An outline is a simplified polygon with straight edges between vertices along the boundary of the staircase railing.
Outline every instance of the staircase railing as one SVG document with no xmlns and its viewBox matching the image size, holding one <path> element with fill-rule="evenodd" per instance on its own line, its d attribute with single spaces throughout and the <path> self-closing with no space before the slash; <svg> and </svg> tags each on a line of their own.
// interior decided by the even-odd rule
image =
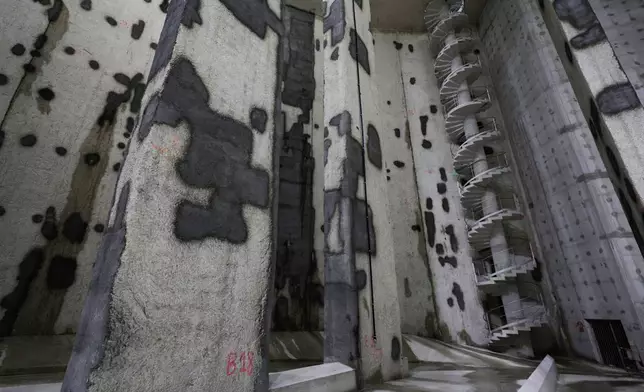
<svg viewBox="0 0 644 392">
<path fill-rule="evenodd" d="M 470 94 L 471 102 L 479 102 L 487 104 L 491 101 L 491 96 L 487 87 L 483 86 L 479 87 L 471 87 L 466 90 L 462 90 L 455 92 L 450 98 L 443 100 L 443 111 L 445 116 L 449 114 L 455 108 L 460 105 L 458 97 L 461 92 L 469 90 Z"/>
<path fill-rule="evenodd" d="M 487 173 L 491 170 L 499 168 L 509 167 L 509 163 L 506 155 L 504 152 L 492 155 L 488 155 L 483 158 L 478 159 L 471 162 L 465 165 L 460 166 L 455 168 L 455 171 L 459 174 L 469 179 L 463 187 L 463 188 L 467 187 L 470 183 L 478 177 Z M 485 171 L 478 173 L 475 171 L 477 163 L 478 164 L 482 162 L 486 162 L 488 167 Z"/>
<path fill-rule="evenodd" d="M 537 293 L 539 298 L 525 297 L 515 300 L 494 308 L 486 312 L 488 318 L 490 333 L 493 334 L 502 330 L 523 325 L 547 323 L 548 312 L 544 304 L 541 294 Z M 500 317 L 499 310 L 504 310 L 506 320 L 513 320 L 501 326 L 494 326 L 491 321 L 490 316 Z M 505 311 L 508 307 L 512 307 L 517 304 L 520 308 L 509 312 Z"/>
<path fill-rule="evenodd" d="M 453 70 L 449 69 L 449 71 L 440 72 L 441 76 L 438 77 L 439 86 L 443 87 L 447 79 L 449 79 L 451 75 L 459 72 L 463 69 L 470 66 L 475 65 L 481 66 L 481 61 L 479 56 L 475 56 L 472 60 L 463 61 L 463 64 L 458 68 Z"/>
<path fill-rule="evenodd" d="M 516 253 L 512 247 L 503 251 L 493 253 L 486 257 L 473 260 L 473 263 L 477 280 L 478 283 L 490 281 L 507 273 L 521 268 L 536 263 L 532 255 L 523 255 Z M 501 267 L 501 269 L 497 269 L 494 264 L 494 259 L 497 259 L 501 256 L 506 257 L 508 261 L 506 265 Z"/>
</svg>

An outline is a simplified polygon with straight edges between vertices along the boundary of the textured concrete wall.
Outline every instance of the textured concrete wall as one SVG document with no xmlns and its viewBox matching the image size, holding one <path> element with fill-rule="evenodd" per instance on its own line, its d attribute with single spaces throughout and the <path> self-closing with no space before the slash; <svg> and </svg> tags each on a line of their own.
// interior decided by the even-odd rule
<svg viewBox="0 0 644 392">
<path fill-rule="evenodd" d="M 594 358 L 593 346 L 587 329 L 582 332 L 578 326 L 585 319 L 621 319 L 633 343 L 641 341 L 640 324 L 622 267 L 630 264 L 634 269 L 641 261 L 641 256 L 607 169 L 602 160 L 581 107 L 541 15 L 538 3 L 526 0 L 517 2 L 494 0 L 489 2 L 481 18 L 480 33 L 506 126 L 505 133 L 508 137 L 518 164 L 517 170 L 525 191 L 527 205 L 537 232 L 541 262 L 545 263 L 572 347 L 580 354 Z"/>
<path fill-rule="evenodd" d="M 398 34 L 375 33 L 375 65 L 374 77 L 378 86 L 380 111 L 378 128 L 382 146 L 383 162 L 387 177 L 393 243 L 401 318 L 401 329 L 403 333 L 429 337 L 434 337 L 436 319 L 431 277 L 424 233 L 423 218 L 418 198 L 411 141 L 411 136 L 407 113 L 400 57 L 402 50 Z"/>
<path fill-rule="evenodd" d="M 124 150 L 128 145 L 135 119 L 140 110 L 147 69 L 152 58 L 165 13 L 159 3 L 120 1 L 105 2 L 55 0 L 36 2 L 3 2 L 0 6 L 0 120 L 0 294 L 0 337 L 72 333 L 76 331 L 97 248 L 102 239 Z"/>
<path fill-rule="evenodd" d="M 320 309 L 323 305 L 323 287 L 319 280 L 317 259 L 313 250 L 315 215 L 313 200 L 313 185 L 316 162 L 313 158 L 311 138 L 313 128 L 312 113 L 317 85 L 314 72 L 315 62 L 315 15 L 290 7 L 286 7 L 283 19 L 285 28 L 284 83 L 282 90 L 282 108 L 286 126 L 280 154 L 280 181 L 277 229 L 277 251 L 275 284 L 276 299 L 273 317 L 273 330 L 317 330 L 321 326 Z"/>
<path fill-rule="evenodd" d="M 325 361 L 338 361 L 359 366 L 361 378 L 393 378 L 400 374 L 401 347 L 397 292 L 393 260 L 393 248 L 387 206 L 386 182 L 382 159 L 382 147 L 377 126 L 378 105 L 372 98 L 377 95 L 376 87 L 371 78 L 374 64 L 372 37 L 368 29 L 370 17 L 369 2 L 336 0 L 328 4 L 324 25 L 324 66 L 325 168 L 324 176 L 325 244 Z"/>
<path fill-rule="evenodd" d="M 151 69 L 141 116 L 122 169 L 105 239 L 98 253 L 93 279 L 63 386 L 63 391 L 162 390 L 204 391 L 215 387 L 219 391 L 268 390 L 267 347 L 275 245 L 276 193 L 276 172 L 282 128 L 281 103 L 282 48 L 286 38 L 278 0 L 268 2 L 229 0 L 202 2 L 195 0 L 172 0 Z M 169 149 L 166 156 L 156 153 L 155 145 Z"/>
<path fill-rule="evenodd" d="M 640 0 L 623 0 L 619 1 L 603 0 L 590 0 L 589 2 L 611 46 L 622 69 L 633 86 L 639 98 L 640 102 L 644 102 L 644 9 Z"/>
<path fill-rule="evenodd" d="M 433 71 L 433 58 L 429 51 L 428 38 L 426 34 L 418 35 L 400 35 L 394 44 L 399 49 L 403 83 L 419 197 L 422 210 L 427 251 L 433 286 L 435 306 L 439 321 L 437 335 L 444 339 L 466 344 L 488 344 L 488 330 L 476 282 L 467 236 L 467 231 L 461 206 L 457 180 L 452 163 L 451 149 L 455 147 L 450 142 L 445 131 L 437 81 Z"/>
</svg>

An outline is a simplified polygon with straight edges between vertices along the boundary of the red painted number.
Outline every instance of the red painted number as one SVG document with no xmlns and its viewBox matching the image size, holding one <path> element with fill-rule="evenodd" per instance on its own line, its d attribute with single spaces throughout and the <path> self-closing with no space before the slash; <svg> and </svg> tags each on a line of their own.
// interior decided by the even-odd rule
<svg viewBox="0 0 644 392">
<path fill-rule="evenodd" d="M 239 359 L 241 366 L 239 369 L 239 373 L 244 373 L 250 376 L 253 374 L 254 366 L 254 352 L 241 352 Z M 229 353 L 227 358 L 226 375 L 230 376 L 236 373 L 237 369 L 236 362 L 236 353 Z"/>
<path fill-rule="evenodd" d="M 227 376 L 230 376 L 234 374 L 236 370 L 236 362 L 235 364 L 236 358 L 236 353 L 232 352 L 234 353 L 229 353 L 227 359 L 226 372 Z"/>
</svg>

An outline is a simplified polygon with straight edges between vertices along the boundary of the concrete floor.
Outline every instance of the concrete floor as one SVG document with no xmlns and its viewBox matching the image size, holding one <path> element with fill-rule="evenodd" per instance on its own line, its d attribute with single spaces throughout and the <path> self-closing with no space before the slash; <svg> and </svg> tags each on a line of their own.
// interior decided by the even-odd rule
<svg viewBox="0 0 644 392">
<path fill-rule="evenodd" d="M 421 363 L 412 368 L 408 378 L 367 387 L 362 391 L 377 392 L 516 392 L 531 373 L 533 369 L 528 369 L 521 367 L 494 368 L 490 367 L 486 368 L 448 363 Z M 559 367 L 558 392 L 629 392 L 644 391 L 644 378 L 635 377 L 622 372 L 612 372 L 604 374 L 597 372 L 593 374 L 587 373 L 582 368 L 580 373 L 568 373 L 571 369 Z"/>
</svg>

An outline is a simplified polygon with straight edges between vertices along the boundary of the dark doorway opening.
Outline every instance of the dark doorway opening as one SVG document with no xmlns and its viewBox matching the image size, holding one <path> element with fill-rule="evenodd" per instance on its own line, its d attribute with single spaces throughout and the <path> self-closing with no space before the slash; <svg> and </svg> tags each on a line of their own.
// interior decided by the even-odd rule
<svg viewBox="0 0 644 392">
<path fill-rule="evenodd" d="M 605 364 L 631 370 L 637 370 L 636 360 L 632 355 L 632 351 L 623 326 L 620 320 L 595 320 L 587 319 L 588 322 L 591 326 L 595 335 L 603 361 Z"/>
</svg>

